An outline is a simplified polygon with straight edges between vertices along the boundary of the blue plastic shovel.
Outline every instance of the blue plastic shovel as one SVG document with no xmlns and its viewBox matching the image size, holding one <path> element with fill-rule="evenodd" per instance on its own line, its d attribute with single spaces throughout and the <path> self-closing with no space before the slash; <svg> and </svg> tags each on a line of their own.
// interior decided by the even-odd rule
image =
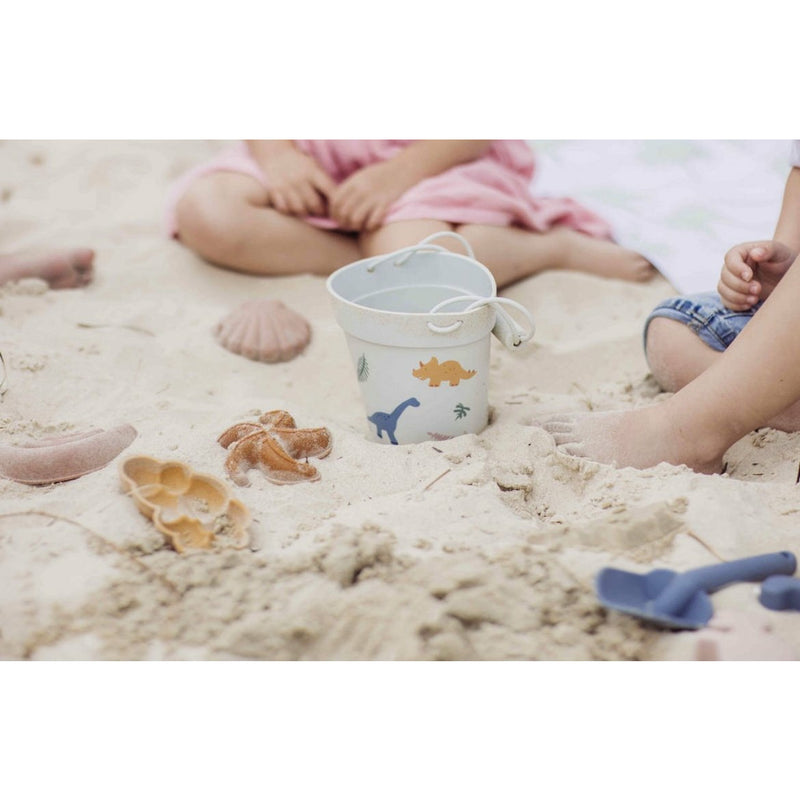
<svg viewBox="0 0 800 800">
<path fill-rule="evenodd" d="M 735 582 L 758 582 L 773 575 L 792 575 L 797 565 L 795 556 L 790 552 L 782 551 L 700 568 L 681 573 L 663 569 L 655 570 L 643 575 L 611 568 L 601 570 L 596 579 L 596 589 L 599 600 L 605 606 L 663 626 L 678 629 L 698 629 L 704 627 L 714 614 L 709 594 Z"/>
<path fill-rule="evenodd" d="M 784 575 L 777 575 L 767 578 L 762 585 L 759 598 L 762 605 L 773 610 L 795 610 L 800 611 L 800 579 L 794 578 Z"/>
</svg>

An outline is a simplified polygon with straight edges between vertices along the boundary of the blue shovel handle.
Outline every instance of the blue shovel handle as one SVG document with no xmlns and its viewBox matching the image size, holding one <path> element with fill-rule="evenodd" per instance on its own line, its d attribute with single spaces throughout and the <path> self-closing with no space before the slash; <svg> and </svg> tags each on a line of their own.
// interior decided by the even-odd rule
<svg viewBox="0 0 800 800">
<path fill-rule="evenodd" d="M 740 582 L 759 582 L 772 575 L 778 574 L 789 575 L 794 573 L 797 565 L 796 558 L 791 552 L 783 551 L 691 570 L 676 576 L 662 593 L 652 601 L 652 609 L 654 613 L 669 616 L 677 615 L 698 591 L 712 593 L 731 583 Z"/>
</svg>

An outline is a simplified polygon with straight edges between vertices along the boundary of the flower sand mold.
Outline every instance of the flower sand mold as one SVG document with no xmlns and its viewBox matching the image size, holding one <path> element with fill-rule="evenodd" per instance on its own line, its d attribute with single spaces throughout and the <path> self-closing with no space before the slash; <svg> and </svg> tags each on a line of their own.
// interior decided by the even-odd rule
<svg viewBox="0 0 800 800">
<path fill-rule="evenodd" d="M 556 554 L 525 546 L 509 548 L 490 556 L 480 551 L 436 554 L 420 558 L 398 555 L 394 534 L 373 524 L 356 527 L 334 526 L 304 546 L 265 557 L 241 551 L 217 551 L 178 558 L 166 548 L 140 558 L 150 569 L 149 575 L 131 566 L 89 598 L 81 610 L 59 620 L 59 627 L 36 632 L 36 641 L 48 647 L 92 633 L 100 643 L 102 657 L 119 659 L 178 658 L 187 651 L 208 659 L 508 660 L 513 659 L 621 660 L 645 658 L 655 635 L 636 624 L 603 625 L 604 613 L 595 603 L 592 594 L 561 567 Z"/>
<path fill-rule="evenodd" d="M 230 478 L 240 486 L 249 486 L 247 472 L 253 468 L 259 468 L 270 482 L 277 484 L 286 484 L 319 480 L 320 474 L 315 467 L 306 462 L 309 457 L 324 458 L 330 453 L 332 446 L 331 432 L 326 428 L 308 428 L 298 429 L 292 416 L 284 410 L 274 410 L 261 415 L 256 423 L 240 423 L 229 428 L 218 438 L 219 444 L 230 451 L 224 465 Z"/>
<path fill-rule="evenodd" d="M 155 526 L 167 539 L 177 552 L 182 553 L 189 549 L 210 549 L 215 545 L 231 546 L 240 550 L 248 545 L 250 537 L 248 527 L 252 519 L 248 510 L 239 500 L 232 498 L 224 483 L 212 476 L 195 472 L 184 463 L 175 461 L 164 462 L 145 456 L 135 456 L 126 459 L 120 466 L 120 477 L 123 490 L 131 496 L 140 512 L 151 520 Z"/>
</svg>

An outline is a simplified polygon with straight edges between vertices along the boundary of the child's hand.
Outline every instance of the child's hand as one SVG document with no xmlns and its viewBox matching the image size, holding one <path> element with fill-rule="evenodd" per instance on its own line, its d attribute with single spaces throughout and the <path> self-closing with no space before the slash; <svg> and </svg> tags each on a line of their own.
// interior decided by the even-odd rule
<svg viewBox="0 0 800 800">
<path fill-rule="evenodd" d="M 798 254 L 779 241 L 760 241 L 740 244 L 730 250 L 726 254 L 717 289 L 725 306 L 733 310 L 748 310 L 758 302 L 766 299 L 794 261 Z"/>
<path fill-rule="evenodd" d="M 379 227 L 391 205 L 415 183 L 393 161 L 387 161 L 365 167 L 353 174 L 339 185 L 329 197 L 329 214 L 344 230 L 363 231 L 370 231 Z"/>
<path fill-rule="evenodd" d="M 337 186 L 333 181 L 312 158 L 299 151 L 294 146 L 274 147 L 269 153 L 260 153 L 257 159 L 268 181 L 268 204 L 279 212 L 294 216 L 325 216 L 327 212 L 327 202 Z"/>
</svg>

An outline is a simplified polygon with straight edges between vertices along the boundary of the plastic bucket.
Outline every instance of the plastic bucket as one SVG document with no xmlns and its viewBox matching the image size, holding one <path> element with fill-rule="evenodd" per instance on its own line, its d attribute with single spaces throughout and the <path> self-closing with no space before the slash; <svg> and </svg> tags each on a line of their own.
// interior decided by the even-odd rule
<svg viewBox="0 0 800 800">
<path fill-rule="evenodd" d="M 365 406 L 370 436 L 376 442 L 402 444 L 445 439 L 468 433 L 480 433 L 488 423 L 490 335 L 493 331 L 511 350 L 532 337 L 535 324 L 526 309 L 510 300 L 496 297 L 496 284 L 490 271 L 475 259 L 469 244 L 457 234 L 440 232 L 414 246 L 385 255 L 357 261 L 334 272 L 326 281 L 337 321 L 344 332 Z M 462 242 L 469 255 L 459 255 L 430 242 L 441 236 L 454 236 Z M 506 305 L 517 307 L 530 322 L 527 331 L 503 310 Z"/>
</svg>

